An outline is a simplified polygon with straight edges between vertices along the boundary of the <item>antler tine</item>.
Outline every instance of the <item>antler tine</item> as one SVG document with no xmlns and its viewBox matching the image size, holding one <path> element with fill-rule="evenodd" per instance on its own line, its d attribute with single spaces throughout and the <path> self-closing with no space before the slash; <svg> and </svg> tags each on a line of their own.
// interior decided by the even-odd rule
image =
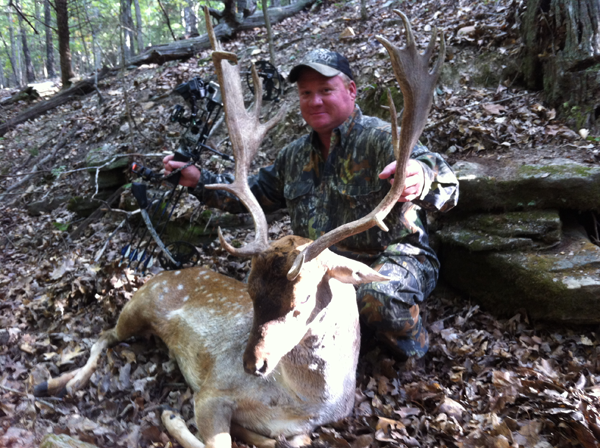
<svg viewBox="0 0 600 448">
<path fill-rule="evenodd" d="M 209 38 L 213 47 L 212 58 L 221 89 L 226 120 L 235 160 L 235 181 L 231 184 L 219 184 L 205 185 L 206 189 L 219 189 L 224 190 L 238 197 L 251 214 L 255 224 L 255 240 L 242 248 L 237 249 L 227 243 L 219 228 L 219 238 L 222 245 L 229 253 L 239 256 L 250 256 L 264 251 L 268 246 L 268 227 L 265 215 L 258 202 L 248 186 L 247 179 L 250 165 L 266 133 L 282 119 L 285 113 L 285 108 L 280 109 L 276 116 L 264 124 L 259 121 L 262 93 L 262 86 L 254 65 L 252 68 L 255 90 L 254 110 L 250 112 L 245 109 L 242 88 L 239 65 L 232 65 L 229 61 L 237 63 L 237 56 L 233 53 L 222 51 L 220 44 L 216 38 L 210 19 L 208 9 L 205 5 L 204 10 Z"/>
<path fill-rule="evenodd" d="M 397 163 L 394 178 L 394 183 L 387 195 L 373 211 L 363 218 L 343 225 L 322 236 L 302 251 L 297 257 L 288 274 L 288 279 L 292 280 L 299 274 L 304 263 L 313 259 L 327 248 L 348 237 L 366 230 L 377 225 L 384 231 L 388 230 L 383 221 L 397 202 L 404 188 L 406 167 L 411 153 L 421 134 L 426 122 L 432 100 L 432 93 L 440 73 L 445 54 L 445 45 L 442 33 L 439 57 L 431 73 L 428 68 L 437 35 L 436 29 L 426 51 L 422 56 L 418 53 L 410 24 L 406 16 L 398 10 L 394 10 L 404 21 L 407 45 L 400 49 L 381 36 L 376 37 L 385 47 L 389 53 L 395 75 L 404 97 L 405 111 L 403 115 L 401 130 L 399 136 L 396 121 L 396 113 L 391 94 L 388 89 L 388 98 L 392 120 L 392 142 Z"/>
</svg>

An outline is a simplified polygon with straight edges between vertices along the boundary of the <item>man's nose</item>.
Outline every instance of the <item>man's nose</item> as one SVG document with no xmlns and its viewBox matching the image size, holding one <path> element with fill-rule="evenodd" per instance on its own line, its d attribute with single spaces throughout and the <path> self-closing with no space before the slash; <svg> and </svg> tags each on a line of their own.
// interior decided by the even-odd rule
<svg viewBox="0 0 600 448">
<path fill-rule="evenodd" d="M 311 106 L 315 106 L 323 104 L 322 103 L 322 99 L 320 95 L 316 94 L 317 95 L 312 95 L 309 101 L 309 103 Z"/>
</svg>

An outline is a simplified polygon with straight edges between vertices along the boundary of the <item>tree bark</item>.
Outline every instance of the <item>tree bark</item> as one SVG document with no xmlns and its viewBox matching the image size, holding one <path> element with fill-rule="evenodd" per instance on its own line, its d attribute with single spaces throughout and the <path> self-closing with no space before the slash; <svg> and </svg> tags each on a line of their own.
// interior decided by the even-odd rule
<svg viewBox="0 0 600 448">
<path fill-rule="evenodd" d="M 271 26 L 270 19 L 268 12 L 268 4 L 267 0 L 262 0 L 262 5 L 265 24 L 267 31 L 269 50 L 270 58 L 270 62 L 275 68 L 276 66 L 274 48 L 273 38 Z"/>
<path fill-rule="evenodd" d="M 28 44 L 26 31 L 23 25 L 23 20 L 19 14 L 19 26 L 21 37 L 24 66 L 27 83 L 31 83 L 35 81 L 35 76 L 31 55 Z"/>
<path fill-rule="evenodd" d="M 600 2 L 596 0 L 527 0 L 521 14 L 521 33 L 524 44 L 521 64 L 526 85 L 532 89 L 543 89 L 546 101 L 557 109 L 560 115 L 576 128 L 588 128 L 600 133 Z"/>
<path fill-rule="evenodd" d="M 9 49 L 9 46 L 5 40 L 1 30 L 0 31 L 0 37 L 3 43 L 4 48 L 12 68 L 13 78 L 15 80 L 17 79 L 16 68 L 14 62 L 13 56 L 11 54 L 11 49 Z M 7 74 L 7 85 L 10 85 L 10 78 Z M 17 85 L 16 83 L 15 81 L 15 85 Z"/>
<path fill-rule="evenodd" d="M 17 58 L 18 51 L 17 53 L 16 49 L 17 45 L 15 37 L 14 28 L 12 24 L 12 14 L 10 8 L 7 8 L 8 25 L 9 29 L 10 43 L 11 59 L 11 63 L 13 68 L 14 80 L 14 84 L 19 87 L 21 84 L 20 67 Z"/>
<path fill-rule="evenodd" d="M 121 26 L 123 38 L 123 48 L 125 60 L 129 60 L 134 53 L 133 38 L 133 32 L 134 28 L 132 16 L 131 12 L 132 0 L 121 0 Z"/>
<path fill-rule="evenodd" d="M 210 43 L 206 34 L 195 38 L 184 40 L 176 41 L 169 44 L 160 45 L 149 48 L 141 54 L 134 57 L 128 61 L 128 64 L 137 66 L 152 63 L 156 63 L 160 64 L 172 60 L 185 59 L 193 56 L 203 50 L 210 48 Z M 214 28 L 215 34 L 218 39 L 228 39 L 233 37 L 237 32 L 265 26 L 265 20 L 262 12 L 258 12 L 246 18 L 241 24 L 234 27 L 230 26 L 224 19 Z M 270 21 L 275 24 L 313 4 L 317 0 L 299 0 L 297 3 L 284 7 L 268 9 Z"/>
<path fill-rule="evenodd" d="M 50 0 L 44 0 L 44 15 L 45 33 L 46 55 L 46 61 L 47 77 L 52 78 L 56 76 L 54 62 L 54 49 L 52 35 L 51 25 L 51 21 Z"/>
<path fill-rule="evenodd" d="M 134 4 L 136 19 L 136 32 L 137 52 L 138 54 L 142 52 L 144 48 L 144 41 L 142 29 L 142 24 L 141 11 L 139 3 L 139 0 L 134 0 Z"/>
<path fill-rule="evenodd" d="M 55 7 L 57 22 L 57 30 L 59 47 L 62 89 L 70 88 L 72 82 L 69 80 L 75 76 L 72 69 L 72 59 L 70 47 L 70 35 L 68 22 L 69 18 L 67 0 L 55 0 Z"/>
</svg>

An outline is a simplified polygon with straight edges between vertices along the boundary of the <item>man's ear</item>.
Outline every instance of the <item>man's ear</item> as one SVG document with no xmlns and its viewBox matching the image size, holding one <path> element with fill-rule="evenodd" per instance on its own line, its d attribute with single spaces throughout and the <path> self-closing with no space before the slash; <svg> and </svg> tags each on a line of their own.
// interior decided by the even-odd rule
<svg viewBox="0 0 600 448">
<path fill-rule="evenodd" d="M 326 249 L 320 256 L 321 261 L 327 269 L 330 276 L 341 282 L 355 285 L 374 282 L 388 281 L 389 277 L 384 276 L 368 266 L 362 263 L 336 254 Z"/>
<path fill-rule="evenodd" d="M 354 81 L 352 80 L 351 80 L 348 86 L 348 89 L 350 94 L 353 99 L 356 99 L 357 93 L 357 87 Z"/>
</svg>

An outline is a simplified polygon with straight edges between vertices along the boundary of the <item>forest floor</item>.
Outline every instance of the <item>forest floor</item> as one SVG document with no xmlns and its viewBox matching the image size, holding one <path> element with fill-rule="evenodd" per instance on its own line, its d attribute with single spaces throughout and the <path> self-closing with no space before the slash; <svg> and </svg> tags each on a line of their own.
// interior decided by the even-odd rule
<svg viewBox="0 0 600 448">
<path fill-rule="evenodd" d="M 95 187 L 85 166 L 86 154 L 107 143 L 131 157 L 158 168 L 162 156 L 175 150 L 181 129 L 168 121 L 171 108 L 181 100 L 170 94 L 175 86 L 196 76 L 207 77 L 211 70 L 207 52 L 186 61 L 136 67 L 99 83 L 103 101 L 95 94 L 66 104 L 7 133 L 0 141 L 0 189 L 5 195 L 0 206 L 0 447 L 35 447 L 46 433 L 65 433 L 100 446 L 176 446 L 160 422 L 159 405 L 168 404 L 180 412 L 193 431 L 192 395 L 162 342 L 134 341 L 114 347 L 103 356 L 89 385 L 71 396 L 38 398 L 32 395 L 33 386 L 47 378 L 83 365 L 98 333 L 115 325 L 119 310 L 145 279 L 118 265 L 120 250 L 130 237 L 125 227 L 116 232 L 105 250 L 104 244 L 125 215 L 115 210 L 88 224 L 81 238 L 73 239 L 69 232 L 83 221 L 58 198 L 93 194 Z M 318 429 L 313 435 L 314 445 L 347 448 L 398 446 L 421 447 L 598 447 L 600 443 L 600 339 L 597 328 L 572 328 L 531 323 L 522 311 L 505 320 L 493 316 L 441 284 L 424 306 L 431 342 L 430 352 L 419 362 L 400 363 L 370 339 L 363 340 L 354 413 L 343 421 Z M 449 47 L 449 66 L 490 51 L 513 59 L 519 49 L 513 1 L 396 2 L 369 1 L 370 21 L 360 22 L 359 1 L 331 3 L 319 10 L 301 13 L 274 26 L 278 68 L 285 74 L 309 48 L 333 46 L 348 56 L 359 80 L 359 97 L 379 96 L 383 87 L 394 83 L 388 59 L 375 39 L 376 34 L 397 35 L 399 27 L 390 7 L 401 7 L 410 18 L 419 43 L 430 37 L 431 22 L 444 30 Z M 464 74 L 440 84 L 423 141 L 450 161 L 509 157 L 529 160 L 562 157 L 596 165 L 600 147 L 555 118 L 555 112 L 541 101 L 539 93 L 522 90 L 509 76 L 494 86 L 479 86 Z M 297 110 L 294 87 L 286 85 L 281 103 L 265 107 L 265 116 L 284 103 L 290 105 L 284 126 L 265 141 L 253 167 L 267 165 L 282 146 L 307 130 Z M 201 248 L 201 264 L 241 280 L 246 275 L 250 262 L 232 258 L 215 241 Z M 266 60 L 268 53 L 263 29 L 255 29 L 224 44 L 228 50 Z M 207 154 L 201 164 L 215 171 L 230 170 L 232 164 Z M 273 239 L 290 232 L 288 218 L 272 223 L 269 236 Z M 36 217 L 27 213 L 29 203 L 58 203 Z M 30 105 L 21 103 L 0 110 L 4 121 Z M 38 172 L 20 188 L 8 189 L 36 168 Z M 251 231 L 241 230 L 230 235 L 241 241 L 252 237 Z M 222 131 L 212 142 L 227 153 Z M 346 27 L 352 27 L 356 37 L 339 38 Z M 196 205 L 190 197 L 187 208 Z"/>
</svg>

